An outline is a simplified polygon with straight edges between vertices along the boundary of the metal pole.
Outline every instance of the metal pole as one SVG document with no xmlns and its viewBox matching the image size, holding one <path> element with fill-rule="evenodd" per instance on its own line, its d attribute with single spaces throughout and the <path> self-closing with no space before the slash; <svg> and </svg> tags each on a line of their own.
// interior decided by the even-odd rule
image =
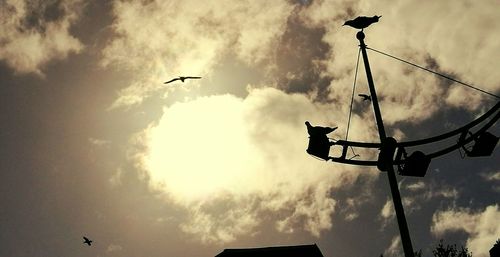
<svg viewBox="0 0 500 257">
<path fill-rule="evenodd" d="M 394 207 L 397 219 L 404 251 L 406 257 L 414 257 L 414 254 L 407 224 L 402 203 L 397 181 L 394 170 L 393 165 L 389 165 L 387 172 L 394 205 Z M 366 51 L 366 46 L 364 42 L 365 34 L 361 31 L 357 33 L 356 38 L 359 40 L 368 82 L 370 92 L 377 124 L 380 139 L 382 143 L 386 139 L 386 135 L 384 126 L 379 106 L 375 88 L 369 64 L 368 57 Z"/>
</svg>

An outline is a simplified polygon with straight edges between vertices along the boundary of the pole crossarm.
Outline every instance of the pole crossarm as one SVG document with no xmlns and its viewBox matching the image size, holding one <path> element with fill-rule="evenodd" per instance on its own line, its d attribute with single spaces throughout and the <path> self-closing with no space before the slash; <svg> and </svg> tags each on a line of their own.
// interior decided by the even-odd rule
<svg viewBox="0 0 500 257">
<path fill-rule="evenodd" d="M 484 114 L 468 124 L 462 127 L 452 131 L 436 136 L 425 139 L 423 139 L 412 141 L 398 143 L 398 146 L 407 147 L 411 146 L 415 146 L 432 143 L 443 140 L 462 133 L 467 131 L 473 127 L 481 123 L 500 109 L 500 100 L 496 105 L 492 107 L 489 111 Z M 495 121 L 498 120 L 497 114 L 496 118 L 497 119 L 493 118 Z"/>
<path fill-rule="evenodd" d="M 432 159 L 454 151 L 471 142 L 497 122 L 500 117 L 500 101 L 488 111 L 473 121 L 457 129 L 437 136 L 418 140 L 403 142 L 398 142 L 396 147 L 399 148 L 420 146 L 445 140 L 458 135 L 461 135 L 490 118 L 490 120 L 486 123 L 476 132 L 471 134 L 467 137 L 450 146 L 427 155 Z M 333 145 L 342 146 L 343 148 L 352 147 L 374 149 L 381 149 L 381 143 L 339 140 Z M 334 162 L 354 165 L 369 166 L 377 166 L 377 160 L 368 160 L 346 159 L 344 155 L 340 157 L 329 157 Z M 395 159 L 393 164 L 397 165 L 404 164 L 406 160 L 399 160 Z"/>
<path fill-rule="evenodd" d="M 468 138 L 460 141 L 456 144 L 452 146 L 446 148 L 430 154 L 428 154 L 429 158 L 435 158 L 451 152 L 458 149 L 466 144 L 471 142 L 476 139 L 480 135 L 484 133 L 489 128 L 495 124 L 496 122 L 500 117 L 500 112 L 498 112 L 491 120 L 475 133 L 471 134 Z"/>
</svg>

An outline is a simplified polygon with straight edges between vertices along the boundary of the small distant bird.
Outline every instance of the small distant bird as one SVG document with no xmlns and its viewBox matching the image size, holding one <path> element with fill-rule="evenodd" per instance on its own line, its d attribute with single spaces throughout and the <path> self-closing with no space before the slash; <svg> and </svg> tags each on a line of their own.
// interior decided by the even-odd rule
<svg viewBox="0 0 500 257">
<path fill-rule="evenodd" d="M 88 244 L 88 246 L 91 246 L 91 244 L 93 241 L 84 236 L 83 235 L 83 239 L 86 240 L 82 243 L 84 244 Z"/>
<path fill-rule="evenodd" d="M 342 26 L 347 25 L 357 29 L 361 29 L 362 30 L 370 25 L 379 21 L 379 18 L 383 17 L 381 16 L 374 16 L 372 17 L 360 16 L 356 18 L 355 19 L 346 21 Z"/>
<path fill-rule="evenodd" d="M 166 84 L 179 80 L 181 80 L 181 82 L 183 82 L 187 79 L 201 79 L 201 77 L 195 77 L 189 76 L 185 77 L 181 76 L 180 77 L 172 79 L 172 80 L 165 82 L 163 83 Z"/>
<path fill-rule="evenodd" d="M 371 96 L 364 94 L 359 94 L 357 95 L 363 98 L 363 101 L 371 101 Z"/>
</svg>

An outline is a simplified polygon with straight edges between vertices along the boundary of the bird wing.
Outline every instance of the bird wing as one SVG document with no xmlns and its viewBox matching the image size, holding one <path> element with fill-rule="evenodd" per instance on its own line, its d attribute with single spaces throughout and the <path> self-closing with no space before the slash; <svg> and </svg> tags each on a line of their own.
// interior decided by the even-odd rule
<svg viewBox="0 0 500 257">
<path fill-rule="evenodd" d="M 89 239 L 87 237 L 83 236 L 83 238 L 85 241 L 89 241 Z"/>
<path fill-rule="evenodd" d="M 199 77 L 187 76 L 189 77 L 185 77 L 185 79 L 200 79 L 203 77 Z"/>
<path fill-rule="evenodd" d="M 179 78 L 175 78 L 173 79 L 172 79 L 166 82 L 163 83 L 166 84 L 167 84 L 175 81 L 181 79 Z"/>
</svg>

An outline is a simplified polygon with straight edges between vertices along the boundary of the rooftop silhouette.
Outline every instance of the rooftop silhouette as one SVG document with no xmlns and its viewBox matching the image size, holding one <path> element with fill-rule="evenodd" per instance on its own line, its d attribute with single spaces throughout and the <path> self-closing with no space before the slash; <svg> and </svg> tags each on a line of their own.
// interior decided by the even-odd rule
<svg viewBox="0 0 500 257">
<path fill-rule="evenodd" d="M 500 257 L 500 239 L 498 239 L 491 249 L 489 251 L 490 257 Z"/>
<path fill-rule="evenodd" d="M 235 249 L 226 249 L 222 252 L 215 256 L 218 257 L 268 257 L 323 257 L 322 253 L 316 244 L 311 245 L 282 246 L 273 247 L 257 248 Z"/>
</svg>

